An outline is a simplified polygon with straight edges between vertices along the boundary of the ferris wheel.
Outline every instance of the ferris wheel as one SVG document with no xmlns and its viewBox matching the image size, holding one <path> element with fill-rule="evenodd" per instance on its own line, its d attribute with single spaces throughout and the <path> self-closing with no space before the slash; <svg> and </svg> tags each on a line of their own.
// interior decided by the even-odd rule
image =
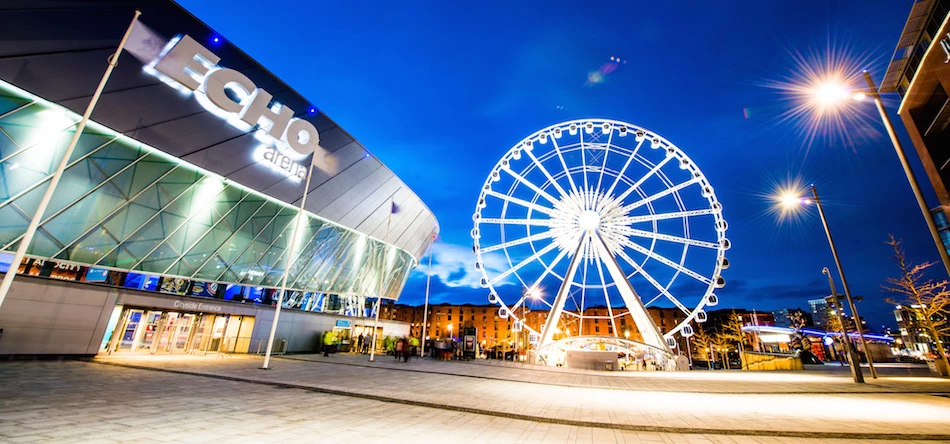
<svg viewBox="0 0 950 444">
<path fill-rule="evenodd" d="M 567 336 L 593 335 L 629 337 L 630 319 L 645 344 L 669 351 L 675 345 L 674 334 L 692 335 L 691 321 L 706 322 L 705 308 L 719 303 L 714 291 L 726 284 L 720 273 L 730 265 L 724 255 L 729 246 L 721 205 L 706 177 L 684 152 L 663 137 L 638 126 L 614 120 L 588 119 L 559 123 L 532 134 L 512 147 L 493 168 L 480 191 L 473 219 L 475 266 L 482 274 L 481 286 L 489 290 L 489 301 L 499 305 L 499 317 L 513 320 L 514 330 L 533 333 L 541 347 L 553 342 L 556 335 Z M 674 308 L 682 314 L 658 326 L 645 309 L 651 306 Z M 528 326 L 524 319 L 526 309 L 549 311 L 540 332 Z"/>
</svg>

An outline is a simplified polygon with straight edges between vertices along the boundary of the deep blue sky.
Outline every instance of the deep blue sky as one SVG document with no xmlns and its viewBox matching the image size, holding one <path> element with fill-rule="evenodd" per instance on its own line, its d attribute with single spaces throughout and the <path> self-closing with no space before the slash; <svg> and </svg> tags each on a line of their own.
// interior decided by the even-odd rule
<svg viewBox="0 0 950 444">
<path fill-rule="evenodd" d="M 938 257 L 896 157 L 883 131 L 870 131 L 853 146 L 819 140 L 806 151 L 800 126 L 778 121 L 789 104 L 764 84 L 788 76 L 794 65 L 790 52 L 823 52 L 830 42 L 871 59 L 866 65 L 880 82 L 913 0 L 795 1 L 690 1 L 591 3 L 513 2 L 346 2 L 276 1 L 222 0 L 181 0 L 181 4 L 303 94 L 392 168 L 433 209 L 441 224 L 431 301 L 486 303 L 486 291 L 472 287 L 471 216 L 481 183 L 501 155 L 524 137 L 545 126 L 575 118 L 606 117 L 641 125 L 661 134 L 684 150 L 705 172 L 723 205 L 733 247 L 727 254 L 733 266 L 724 273 L 729 285 L 718 292 L 722 306 L 764 310 L 806 306 L 805 300 L 829 293 L 820 269 L 834 264 L 816 215 L 780 224 L 763 195 L 787 176 L 818 184 L 853 292 L 866 298 L 859 306 L 872 325 L 895 324 L 880 287 L 895 271 L 886 242 L 888 232 L 902 238 L 913 260 L 934 260 Z M 422 303 L 425 284 L 425 265 L 416 269 L 400 302 Z M 599 84 L 584 86 L 588 76 L 613 55 L 629 61 Z M 936 202 L 915 155 L 911 155 L 934 206 Z"/>
</svg>

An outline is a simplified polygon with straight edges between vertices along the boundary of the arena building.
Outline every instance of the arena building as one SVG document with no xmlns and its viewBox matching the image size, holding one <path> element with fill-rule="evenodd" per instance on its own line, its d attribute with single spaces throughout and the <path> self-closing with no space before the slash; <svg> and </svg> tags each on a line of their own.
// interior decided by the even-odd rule
<svg viewBox="0 0 950 444">
<path fill-rule="evenodd" d="M 0 6 L 5 25 L 0 30 L 0 230 L 1 271 L 20 273 L 0 310 L 0 355 L 90 355 L 99 353 L 256 352 L 266 345 L 282 276 L 288 268 L 288 292 L 278 332 L 278 351 L 309 351 L 320 332 L 336 328 L 343 339 L 372 325 L 366 297 L 397 299 L 408 276 L 440 228 L 434 215 L 404 183 L 353 137 L 322 113 L 317 102 L 303 97 L 215 31 L 175 3 L 167 0 L 100 0 L 10 0 Z M 101 77 L 136 9 L 142 13 L 68 164 L 23 262 L 11 267 L 11 259 Z M 303 215 L 298 217 L 309 162 L 315 165 Z M 384 321 L 384 334 L 408 334 L 407 323 Z M 301 228 L 291 240 L 297 220 Z"/>
</svg>

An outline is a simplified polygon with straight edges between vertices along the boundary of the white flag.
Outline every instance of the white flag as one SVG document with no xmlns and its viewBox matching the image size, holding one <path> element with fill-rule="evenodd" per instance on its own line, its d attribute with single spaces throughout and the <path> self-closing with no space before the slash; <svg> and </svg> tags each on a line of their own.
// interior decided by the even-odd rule
<svg viewBox="0 0 950 444">
<path fill-rule="evenodd" d="M 169 40 L 161 36 L 138 20 L 134 24 L 130 33 L 125 49 L 131 54 L 146 64 L 156 60 Z"/>
</svg>

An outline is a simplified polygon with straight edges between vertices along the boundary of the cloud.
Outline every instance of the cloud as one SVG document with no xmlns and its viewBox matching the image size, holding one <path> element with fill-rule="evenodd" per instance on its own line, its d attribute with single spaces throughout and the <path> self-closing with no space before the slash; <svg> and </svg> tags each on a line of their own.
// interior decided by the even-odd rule
<svg viewBox="0 0 950 444">
<path fill-rule="evenodd" d="M 481 272 L 475 269 L 475 256 L 470 247 L 438 241 L 433 245 L 432 272 L 432 277 L 438 277 L 440 282 L 448 287 L 455 288 L 465 287 L 473 289 L 481 289 L 480 281 L 483 276 Z M 490 255 L 483 258 L 485 268 L 490 276 L 496 276 L 510 267 L 501 255 Z M 427 258 L 423 258 L 420 265 L 413 272 L 411 278 L 415 278 L 420 276 L 424 279 L 428 270 Z"/>
</svg>

